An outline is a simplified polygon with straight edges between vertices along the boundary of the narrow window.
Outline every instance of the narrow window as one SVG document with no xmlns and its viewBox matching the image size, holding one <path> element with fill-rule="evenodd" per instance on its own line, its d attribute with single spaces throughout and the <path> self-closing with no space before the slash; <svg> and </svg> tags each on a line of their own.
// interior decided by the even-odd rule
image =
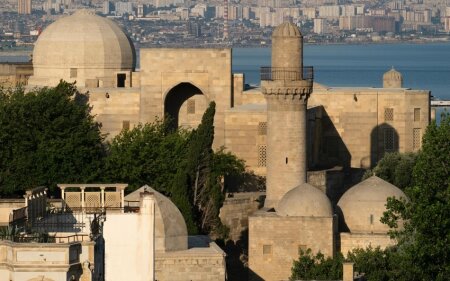
<svg viewBox="0 0 450 281">
<path fill-rule="evenodd" d="M 419 108 L 414 108 L 414 121 L 420 121 L 420 117 L 421 109 Z"/>
<path fill-rule="evenodd" d="M 70 68 L 70 78 L 76 78 L 77 76 L 77 68 Z"/>
<path fill-rule="evenodd" d="M 117 74 L 117 87 L 125 87 L 126 74 L 122 73 L 118 73 L 120 74 Z"/>
<path fill-rule="evenodd" d="M 129 130 L 130 128 L 130 121 L 126 120 L 125 119 L 122 123 L 122 130 Z"/>
<path fill-rule="evenodd" d="M 267 135 L 267 122 L 259 122 L 258 127 L 258 135 Z"/>
<path fill-rule="evenodd" d="M 261 167 L 266 167 L 266 163 L 267 149 L 266 145 L 262 145 L 258 146 L 258 166 Z"/>
<path fill-rule="evenodd" d="M 372 226 L 373 222 L 374 217 L 372 213 L 370 216 L 370 223 Z"/>
<path fill-rule="evenodd" d="M 395 143 L 394 136 L 394 130 L 391 128 L 387 128 L 385 129 L 384 130 L 384 147 L 385 151 L 391 151 L 395 149 L 394 144 Z"/>
<path fill-rule="evenodd" d="M 392 108 L 385 108 L 384 116 L 384 120 L 387 121 L 394 121 L 394 109 Z"/>
<path fill-rule="evenodd" d="M 421 129 L 419 128 L 414 128 L 413 131 L 413 150 L 416 151 L 421 148 Z"/>
</svg>

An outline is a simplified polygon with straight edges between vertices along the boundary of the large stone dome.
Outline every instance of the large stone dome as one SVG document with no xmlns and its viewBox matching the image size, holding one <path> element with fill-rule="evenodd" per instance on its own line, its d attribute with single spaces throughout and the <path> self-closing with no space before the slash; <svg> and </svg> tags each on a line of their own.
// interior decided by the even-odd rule
<svg viewBox="0 0 450 281">
<path fill-rule="evenodd" d="M 60 19 L 48 26 L 39 37 L 35 44 L 33 55 L 33 62 L 34 74 L 30 79 L 30 84 L 40 86 L 51 86 L 57 84 L 61 78 L 67 81 L 77 81 L 77 86 L 85 86 L 87 79 L 111 80 L 121 71 L 130 71 L 134 68 L 135 58 L 134 47 L 129 39 L 117 24 L 106 18 L 96 15 L 92 12 L 85 10 L 80 10 L 71 15 Z"/>
<path fill-rule="evenodd" d="M 281 216 L 291 216 L 314 217 L 330 217 L 333 215 L 333 211 L 331 203 L 327 196 L 319 189 L 307 183 L 304 183 L 292 189 L 283 196 L 276 209 L 277 214 Z"/>
<path fill-rule="evenodd" d="M 388 197 L 407 198 L 405 194 L 400 189 L 376 176 L 372 176 L 349 189 L 341 198 L 337 204 L 341 211 L 345 222 L 351 233 L 375 233 L 386 234 L 390 230 L 388 226 L 380 222 L 380 219 L 386 210 L 386 202 Z"/>
<path fill-rule="evenodd" d="M 290 22 L 284 22 L 276 27 L 273 32 L 272 35 L 272 37 L 301 37 L 302 35 L 298 27 L 294 24 Z"/>
<path fill-rule="evenodd" d="M 145 191 L 153 193 L 156 199 L 155 206 L 155 248 L 157 252 L 165 252 L 185 250 L 188 248 L 188 239 L 187 226 L 181 213 L 174 203 L 168 198 L 150 187 L 146 185 L 129 194 L 125 198 L 125 202 L 138 202 L 140 199 L 140 194 Z"/>
</svg>

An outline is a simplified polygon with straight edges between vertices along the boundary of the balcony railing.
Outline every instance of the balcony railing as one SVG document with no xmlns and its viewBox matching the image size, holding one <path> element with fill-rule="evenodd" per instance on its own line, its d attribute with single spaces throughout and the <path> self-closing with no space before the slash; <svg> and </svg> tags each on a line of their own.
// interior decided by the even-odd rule
<svg viewBox="0 0 450 281">
<path fill-rule="evenodd" d="M 261 67 L 261 81 L 272 81 L 277 80 L 292 81 L 307 80 L 312 82 L 314 78 L 314 70 L 312 66 L 305 66 L 302 68 L 278 67 Z"/>
</svg>

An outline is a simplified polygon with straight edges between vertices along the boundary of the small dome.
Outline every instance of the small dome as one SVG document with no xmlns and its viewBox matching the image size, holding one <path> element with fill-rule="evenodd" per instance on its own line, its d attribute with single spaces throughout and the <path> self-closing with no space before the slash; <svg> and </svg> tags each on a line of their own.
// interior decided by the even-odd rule
<svg viewBox="0 0 450 281">
<path fill-rule="evenodd" d="M 135 53 L 134 48 L 130 40 L 118 25 L 112 21 L 87 10 L 79 10 L 72 15 L 61 18 L 47 27 L 37 39 L 33 52 L 33 61 L 34 75 L 30 78 L 31 85 L 42 86 L 51 86 L 58 83 L 60 79 L 72 82 L 77 81 L 77 86 L 85 86 L 85 79 L 107 78 L 112 79 L 118 71 L 131 71 L 134 67 Z"/>
<path fill-rule="evenodd" d="M 351 233 L 387 233 L 390 228 L 379 221 L 386 209 L 386 202 L 388 197 L 407 198 L 403 191 L 391 184 L 376 176 L 372 176 L 349 189 L 341 198 L 338 203 L 338 206 L 342 212 L 343 218 Z"/>
<path fill-rule="evenodd" d="M 401 73 L 396 70 L 392 67 L 392 69 L 383 74 L 383 86 L 386 88 L 402 88 L 403 86 L 403 77 Z"/>
<path fill-rule="evenodd" d="M 272 37 L 301 37 L 302 35 L 298 27 L 292 23 L 290 22 L 284 22 L 276 27 L 272 34 Z"/>
<path fill-rule="evenodd" d="M 155 248 L 157 252 L 164 252 L 184 250 L 188 248 L 188 237 L 186 224 L 181 213 L 174 203 L 168 198 L 150 187 L 146 185 L 125 196 L 125 201 L 134 202 L 140 201 L 140 194 L 145 191 L 152 192 L 154 195 L 156 200 L 155 209 Z"/>
<path fill-rule="evenodd" d="M 277 214 L 281 216 L 291 216 L 314 217 L 330 217 L 333 215 L 333 211 L 331 203 L 327 196 L 319 189 L 307 183 L 304 183 L 292 189 L 283 196 L 276 209 Z"/>
</svg>

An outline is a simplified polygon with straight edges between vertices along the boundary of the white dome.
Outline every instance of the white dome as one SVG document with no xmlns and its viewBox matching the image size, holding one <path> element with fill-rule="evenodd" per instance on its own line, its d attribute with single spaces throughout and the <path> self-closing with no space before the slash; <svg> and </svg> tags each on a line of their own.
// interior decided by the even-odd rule
<svg viewBox="0 0 450 281">
<path fill-rule="evenodd" d="M 283 196 L 276 209 L 277 214 L 281 216 L 291 216 L 314 217 L 330 217 L 333 215 L 333 211 L 331 203 L 327 196 L 319 189 L 307 183 L 304 183 L 292 189 Z"/>
<path fill-rule="evenodd" d="M 156 198 L 155 211 L 155 248 L 157 252 L 164 252 L 186 250 L 188 247 L 188 239 L 187 226 L 181 213 L 174 203 L 168 198 L 150 187 L 146 185 L 125 196 L 125 201 L 136 202 L 140 200 L 140 194 L 145 191 L 152 192 Z"/>
<path fill-rule="evenodd" d="M 30 79 L 30 85 L 47 86 L 52 86 L 58 83 L 60 79 L 72 82 L 77 81 L 77 86 L 84 86 L 87 79 L 114 78 L 118 71 L 129 71 L 133 69 L 135 57 L 134 48 L 130 40 L 117 24 L 106 18 L 96 15 L 92 12 L 85 10 L 80 10 L 71 15 L 60 19 L 48 26 L 39 37 L 35 44 L 33 52 L 33 62 L 34 74 Z"/>
<path fill-rule="evenodd" d="M 386 234 L 390 230 L 388 226 L 380 222 L 380 219 L 386 210 L 386 202 L 388 197 L 407 198 L 405 194 L 400 189 L 376 176 L 372 176 L 349 189 L 341 198 L 338 203 L 338 207 L 341 209 L 344 221 L 351 233 L 381 233 Z"/>
</svg>

